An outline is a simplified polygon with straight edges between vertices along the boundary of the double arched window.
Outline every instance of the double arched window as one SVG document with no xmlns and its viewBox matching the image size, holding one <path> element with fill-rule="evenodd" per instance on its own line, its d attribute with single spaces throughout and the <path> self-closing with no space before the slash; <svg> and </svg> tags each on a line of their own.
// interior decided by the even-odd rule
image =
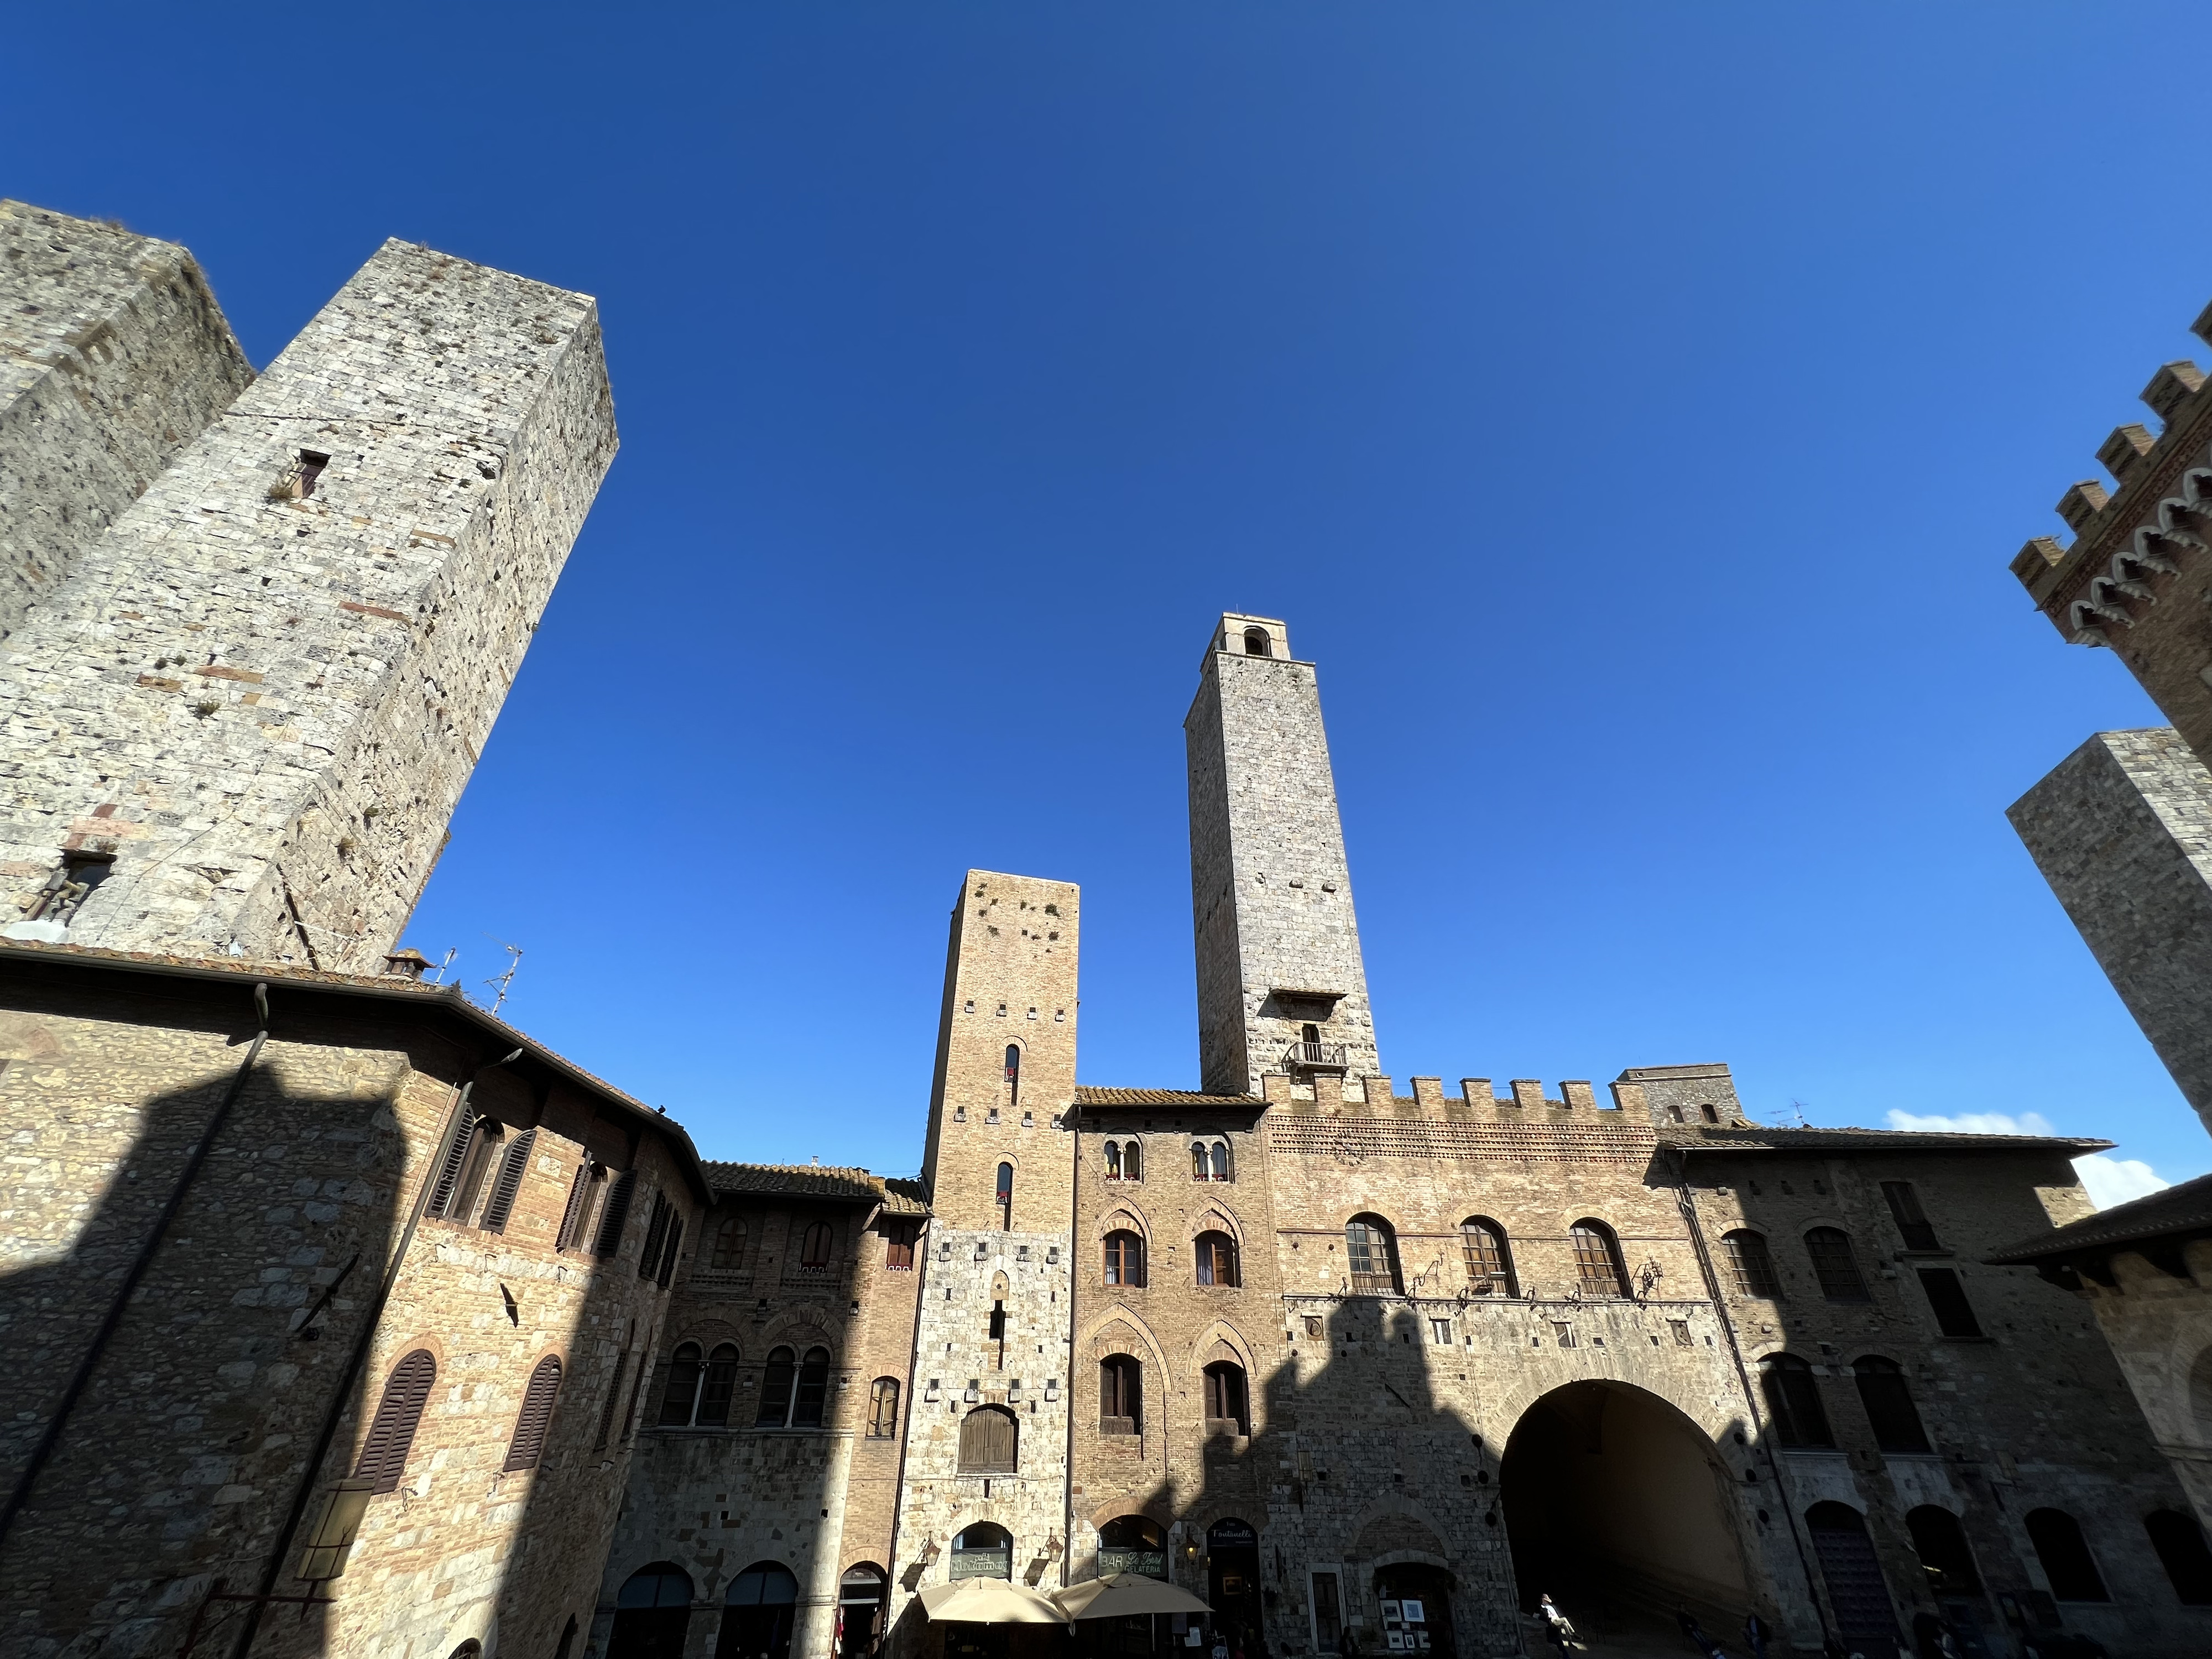
<svg viewBox="0 0 2212 1659">
<path fill-rule="evenodd" d="M 1133 1138 L 1125 1140 L 1109 1139 L 1103 1143 L 1104 1151 L 1105 1180 L 1136 1182 L 1142 1179 L 1142 1163 L 1141 1143 Z"/>
<path fill-rule="evenodd" d="M 1933 1450 L 1912 1399 L 1905 1373 L 1897 1363 L 1882 1357 L 1869 1355 L 1856 1360 L 1852 1368 L 1861 1401 L 1880 1449 L 1887 1454 L 1928 1455 Z"/>
<path fill-rule="evenodd" d="M 958 1449 L 958 1471 L 964 1474 L 1012 1474 L 1018 1471 L 1018 1422 L 1012 1412 L 999 1406 L 980 1406 L 970 1411 L 962 1421 Z"/>
<path fill-rule="evenodd" d="M 1194 1179 L 1201 1182 L 1227 1182 L 1232 1179 L 1229 1146 L 1224 1139 L 1194 1139 L 1189 1147 Z"/>
<path fill-rule="evenodd" d="M 562 1375 L 562 1366 L 558 1358 L 549 1354 L 540 1360 L 531 1374 L 504 1463 L 504 1473 L 536 1468 L 541 1461 Z"/>
<path fill-rule="evenodd" d="M 402 1478 L 410 1450 L 435 1377 L 436 1364 L 428 1350 L 417 1349 L 404 1357 L 389 1375 L 354 1473 L 356 1478 L 373 1480 L 372 1492 L 386 1492 L 396 1490 Z"/>
<path fill-rule="evenodd" d="M 1723 1234 L 1723 1243 L 1737 1294 L 1767 1299 L 1779 1299 L 1782 1291 L 1765 1235 L 1749 1229 L 1738 1229 Z"/>
<path fill-rule="evenodd" d="M 1473 1295 L 1512 1297 L 1518 1293 L 1505 1230 L 1495 1221 L 1479 1216 L 1468 1218 L 1461 1224 L 1464 1258 L 1470 1291 Z"/>
<path fill-rule="evenodd" d="M 1369 1214 L 1354 1217 L 1346 1226 L 1346 1262 L 1351 1290 L 1355 1294 L 1395 1294 L 1399 1287 L 1395 1238 L 1389 1224 L 1379 1216 Z"/>
<path fill-rule="evenodd" d="M 870 1438 L 893 1438 L 898 1434 L 901 1386 L 896 1378 L 884 1376 L 875 1379 L 871 1389 L 870 1413 L 867 1434 Z"/>
<path fill-rule="evenodd" d="M 1140 1361 L 1128 1354 L 1112 1354 L 1100 1361 L 1100 1432 L 1104 1435 L 1134 1435 L 1141 1432 L 1143 1414 Z"/>
<path fill-rule="evenodd" d="M 1233 1287 L 1239 1284 L 1237 1249 L 1234 1240 L 1225 1231 L 1210 1231 L 1200 1233 L 1194 1242 L 1195 1281 L 1198 1285 Z"/>
<path fill-rule="evenodd" d="M 1577 1267 L 1578 1288 L 1583 1295 L 1605 1298 L 1625 1298 L 1630 1295 L 1627 1276 L 1616 1237 L 1610 1228 L 1600 1220 L 1586 1218 L 1573 1224 L 1571 1232 Z"/>
<path fill-rule="evenodd" d="M 779 1346 L 771 1351 L 765 1367 L 755 1426 L 767 1428 L 819 1428 L 823 1424 L 830 1364 L 829 1350 L 820 1346 L 808 1349 L 802 1360 L 791 1346 Z"/>
<path fill-rule="evenodd" d="M 664 1373 L 656 1426 L 726 1426 L 739 1358 L 738 1348 L 729 1344 L 718 1345 L 708 1355 L 697 1342 L 685 1342 L 674 1351 Z"/>
<path fill-rule="evenodd" d="M 1796 1356 L 1784 1353 L 1768 1356 L 1759 1363 L 1761 1389 L 1779 1444 L 1787 1449 L 1832 1447 L 1834 1442 L 1815 1379 L 1808 1362 Z"/>
<path fill-rule="evenodd" d="M 1249 1435 L 1249 1402 L 1246 1374 L 1242 1366 L 1226 1360 L 1207 1364 L 1203 1370 L 1206 1425 L 1209 1432 Z"/>
<path fill-rule="evenodd" d="M 1815 1227 L 1804 1234 L 1804 1244 L 1825 1299 L 1838 1303 L 1867 1303 L 1872 1300 L 1865 1279 L 1857 1263 L 1849 1235 L 1833 1227 Z"/>
<path fill-rule="evenodd" d="M 1115 1230 L 1106 1234 L 1103 1243 L 1103 1264 L 1104 1283 L 1109 1286 L 1143 1287 L 1146 1282 L 1143 1239 L 1133 1231 Z"/>
</svg>

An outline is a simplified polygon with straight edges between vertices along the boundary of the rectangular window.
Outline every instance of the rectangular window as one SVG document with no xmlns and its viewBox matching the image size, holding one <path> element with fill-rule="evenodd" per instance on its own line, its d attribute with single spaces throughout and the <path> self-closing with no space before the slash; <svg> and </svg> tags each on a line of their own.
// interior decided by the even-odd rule
<svg viewBox="0 0 2212 1659">
<path fill-rule="evenodd" d="M 1452 1322 L 1448 1318 L 1431 1318 L 1429 1322 L 1432 1344 L 1450 1346 L 1453 1342 Z"/>
<path fill-rule="evenodd" d="M 1917 1273 L 1943 1335 L 1959 1338 L 1979 1338 L 1984 1335 L 1957 1273 L 1950 1268 L 1923 1268 Z"/>
<path fill-rule="evenodd" d="M 1901 1181 L 1884 1181 L 1880 1185 L 1907 1249 L 1936 1251 L 1942 1247 L 1921 1206 L 1911 1182 Z"/>
<path fill-rule="evenodd" d="M 886 1251 L 885 1266 L 890 1269 L 910 1270 L 914 1268 L 917 1231 L 915 1224 L 909 1222 L 893 1222 L 885 1224 Z"/>
<path fill-rule="evenodd" d="M 1316 1571 L 1311 1576 L 1313 1633 L 1317 1653 L 1334 1652 L 1341 1637 L 1343 1628 L 1337 1572 Z"/>
</svg>

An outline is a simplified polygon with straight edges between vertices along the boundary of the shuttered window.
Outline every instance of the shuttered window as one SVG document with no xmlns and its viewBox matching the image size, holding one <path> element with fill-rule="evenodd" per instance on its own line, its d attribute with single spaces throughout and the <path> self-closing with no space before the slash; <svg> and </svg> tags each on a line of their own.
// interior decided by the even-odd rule
<svg viewBox="0 0 2212 1659">
<path fill-rule="evenodd" d="M 1510 1297 L 1516 1294 L 1504 1228 L 1485 1218 L 1474 1217 L 1463 1221 L 1461 1228 L 1469 1291 L 1473 1294 Z"/>
<path fill-rule="evenodd" d="M 894 1438 L 898 1433 L 900 1385 L 896 1379 L 886 1376 L 876 1379 L 872 1386 L 870 1419 L 867 1433 L 871 1438 Z"/>
<path fill-rule="evenodd" d="M 1017 1468 L 1017 1424 L 1012 1413 L 1001 1407 L 983 1405 L 970 1412 L 962 1423 L 958 1451 L 958 1468 L 961 1473 L 1014 1474 Z"/>
<path fill-rule="evenodd" d="M 626 1171 L 615 1180 L 608 1195 L 593 1245 L 593 1254 L 602 1258 L 615 1255 L 620 1249 L 628 1212 L 635 1187 L 635 1171 Z"/>
<path fill-rule="evenodd" d="M 749 1229 L 744 1217 L 734 1215 L 725 1219 L 716 1231 L 711 1258 L 711 1267 L 716 1271 L 734 1271 L 741 1265 Z"/>
<path fill-rule="evenodd" d="M 475 1133 L 479 1119 L 473 1107 L 465 1105 L 453 1138 L 436 1173 L 426 1212 L 433 1218 L 444 1218 L 449 1213 L 462 1170 L 474 1143 Z"/>
<path fill-rule="evenodd" d="M 562 1374 L 562 1364 L 556 1357 L 549 1355 L 541 1359 L 532 1373 L 502 1469 L 508 1472 L 537 1468 L 543 1454 Z"/>
<path fill-rule="evenodd" d="M 576 1170 L 556 1239 L 556 1249 L 564 1251 L 577 1248 L 589 1231 L 593 1199 L 604 1190 L 605 1170 L 587 1156 Z"/>
<path fill-rule="evenodd" d="M 1204 1367 L 1205 1412 L 1207 1426 L 1217 1430 L 1225 1425 L 1241 1435 L 1248 1433 L 1246 1375 L 1241 1366 L 1228 1362 L 1218 1362 Z"/>
<path fill-rule="evenodd" d="M 403 1357 L 389 1376 L 354 1473 L 356 1477 L 374 1480 L 373 1492 L 386 1492 L 396 1490 L 402 1478 L 411 1444 L 436 1375 L 435 1361 L 428 1351 L 417 1349 Z"/>
<path fill-rule="evenodd" d="M 1765 1237 L 1755 1231 L 1741 1229 L 1724 1233 L 1722 1239 L 1738 1294 L 1767 1299 L 1779 1299 L 1780 1285 Z"/>
<path fill-rule="evenodd" d="M 1577 1265 L 1579 1287 L 1584 1294 L 1605 1297 L 1625 1297 L 1629 1294 L 1626 1274 L 1612 1233 L 1601 1223 L 1587 1219 L 1576 1223 L 1571 1230 Z"/>
<path fill-rule="evenodd" d="M 1109 1355 L 1100 1363 L 1100 1432 L 1108 1435 L 1134 1435 L 1141 1431 L 1141 1369 L 1139 1360 L 1129 1355 Z"/>
<path fill-rule="evenodd" d="M 832 1230 L 827 1222 L 816 1222 L 807 1226 L 802 1235 L 800 1251 L 800 1267 L 811 1270 L 825 1269 L 830 1261 L 833 1245 Z"/>
<path fill-rule="evenodd" d="M 884 1232 L 886 1242 L 885 1267 L 890 1269 L 911 1270 L 915 1266 L 915 1246 L 918 1231 L 916 1224 L 910 1222 L 885 1223 Z"/>
<path fill-rule="evenodd" d="M 653 1279 L 657 1273 L 672 1211 L 665 1195 L 656 1190 L 653 1196 L 646 1239 L 640 1258 L 639 1276 L 642 1279 Z"/>
<path fill-rule="evenodd" d="M 670 1286 L 680 1257 L 680 1249 L 685 1225 L 682 1216 L 672 1213 L 670 1223 L 664 1242 L 656 1280 L 658 1287 L 665 1290 Z"/>
<path fill-rule="evenodd" d="M 830 1355 L 824 1346 L 809 1349 L 799 1367 L 794 1390 L 791 1426 L 794 1428 L 817 1428 L 823 1425 Z"/>
<path fill-rule="evenodd" d="M 532 1152 L 537 1129 L 533 1127 L 519 1136 L 501 1162 L 497 1178 L 480 1224 L 485 1231 L 502 1232 L 509 1218 Z"/>
<path fill-rule="evenodd" d="M 1196 1281 L 1199 1285 L 1235 1287 L 1238 1282 L 1235 1244 L 1228 1235 L 1216 1231 L 1199 1234 L 1195 1243 L 1195 1262 Z"/>
</svg>

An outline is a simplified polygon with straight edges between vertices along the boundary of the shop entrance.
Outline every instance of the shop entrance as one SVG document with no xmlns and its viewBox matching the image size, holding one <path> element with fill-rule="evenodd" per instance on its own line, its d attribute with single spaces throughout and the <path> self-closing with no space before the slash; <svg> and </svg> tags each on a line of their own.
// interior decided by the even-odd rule
<svg viewBox="0 0 2212 1659">
<path fill-rule="evenodd" d="M 1424 1564 L 1402 1564 L 1384 1567 L 1376 1574 L 1375 1587 L 1381 1610 L 1383 1645 L 1387 1652 L 1429 1655 L 1431 1659 L 1455 1659 L 1450 1596 L 1450 1575 L 1439 1568 Z"/>
<path fill-rule="evenodd" d="M 1258 1535 L 1250 1523 L 1234 1518 L 1218 1521 L 1208 1528 L 1209 1595 L 1216 1627 L 1224 1632 L 1255 1636 L 1262 1629 Z"/>
<path fill-rule="evenodd" d="M 1621 1382 L 1584 1381 L 1553 1390 L 1528 1408 L 1509 1440 L 1501 1468 L 1502 1498 L 1522 1610 L 1529 1613 L 1546 1593 L 1589 1635 L 1651 1625 L 1673 1632 L 1677 1611 L 1690 1611 L 1716 1636 L 1737 1631 L 1751 1604 L 1727 1468 L 1705 1434 L 1680 1411 L 1648 1391 Z"/>
</svg>

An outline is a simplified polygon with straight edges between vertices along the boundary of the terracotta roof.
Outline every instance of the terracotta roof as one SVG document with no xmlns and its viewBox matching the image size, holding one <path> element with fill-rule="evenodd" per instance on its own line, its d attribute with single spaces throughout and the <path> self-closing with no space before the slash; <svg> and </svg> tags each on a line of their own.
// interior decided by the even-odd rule
<svg viewBox="0 0 2212 1659">
<path fill-rule="evenodd" d="M 1794 1128 L 1760 1127 L 1738 1128 L 1666 1124 L 1657 1126 L 1662 1144 L 1697 1152 L 1840 1151 L 1852 1153 L 1925 1151 L 2008 1152 L 2045 1150 L 2062 1152 L 2069 1158 L 2112 1148 L 2116 1143 L 2101 1139 L 1880 1130 L 1856 1127 Z"/>
<path fill-rule="evenodd" d="M 1987 1260 L 1996 1265 L 2021 1265 L 2181 1236 L 2212 1233 L 2212 1175 L 2208 1175 L 2078 1220 L 1990 1255 Z"/>
<path fill-rule="evenodd" d="M 506 1046 L 520 1048 L 541 1064 L 635 1115 L 671 1142 L 702 1194 L 708 1191 L 705 1171 L 687 1132 L 663 1109 L 648 1107 L 468 1000 L 458 984 L 427 986 L 403 976 L 348 975 L 245 958 L 197 957 L 20 940 L 0 940 L 0 965 L 10 962 L 164 976 L 204 982 L 235 981 L 243 994 L 258 981 L 367 1000 L 412 1003 L 425 1014 L 449 1015 L 477 1027 Z M 282 1024 L 283 998 L 271 995 L 271 1025 Z"/>
<path fill-rule="evenodd" d="M 923 1216 L 929 1212 L 918 1180 L 878 1176 L 862 1168 L 843 1166 L 757 1164 L 711 1160 L 704 1165 L 710 1182 L 720 1195 L 784 1195 L 872 1205 L 881 1203 L 887 1213 Z"/>
<path fill-rule="evenodd" d="M 1200 1092 L 1172 1090 L 1077 1085 L 1074 1103 L 1079 1105 L 1114 1106 L 1258 1106 L 1265 1103 L 1260 1097 L 1243 1095 L 1215 1095 Z"/>
</svg>

